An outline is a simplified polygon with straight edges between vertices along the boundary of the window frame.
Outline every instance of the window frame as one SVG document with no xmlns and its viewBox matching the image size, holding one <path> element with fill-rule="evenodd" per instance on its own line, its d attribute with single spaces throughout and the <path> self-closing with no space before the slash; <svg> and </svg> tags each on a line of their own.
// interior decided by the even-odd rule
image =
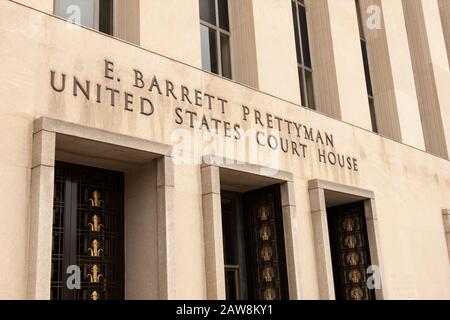
<svg viewBox="0 0 450 320">
<path fill-rule="evenodd" d="M 366 36 L 365 31 L 363 24 L 361 5 L 360 0 L 355 0 L 356 11 L 357 13 L 358 25 L 360 41 L 361 49 L 361 56 L 363 60 L 364 73 L 366 85 L 369 107 L 369 111 L 370 115 L 372 130 L 375 133 L 379 133 L 376 111 L 375 106 L 375 100 L 373 90 L 372 77 L 370 69 L 370 63 L 368 55 L 367 44 Z"/>
<path fill-rule="evenodd" d="M 295 40 L 298 44 L 300 53 L 300 57 L 301 63 L 297 56 L 297 66 L 299 77 L 301 72 L 301 80 L 299 84 L 301 92 L 301 103 L 304 107 L 315 110 L 316 108 L 316 100 L 314 86 L 314 81 L 313 83 L 312 94 L 313 98 L 311 103 L 309 100 L 308 89 L 306 78 L 306 72 L 310 73 L 312 79 L 313 71 L 312 67 L 306 67 L 303 47 L 304 45 L 302 37 L 302 30 L 300 21 L 300 6 L 304 8 L 305 12 L 307 12 L 307 10 L 305 2 L 301 0 L 291 0 L 291 4 L 293 3 L 295 6 L 295 15 L 294 19 L 296 19 L 298 36 Z M 294 22 L 294 29 L 295 27 L 295 20 Z M 305 31 L 308 33 L 308 30 Z M 309 42 L 307 45 L 309 46 Z M 308 37 L 309 40 L 309 34 Z"/>
<path fill-rule="evenodd" d="M 230 1 L 226 0 L 227 2 L 228 16 L 229 31 L 220 27 L 219 2 L 219 0 L 214 0 L 215 10 L 215 25 L 209 22 L 202 19 L 200 14 L 200 10 L 199 8 L 200 26 L 204 26 L 212 30 L 216 33 L 216 42 L 215 46 L 216 46 L 218 66 L 217 75 L 227 78 L 229 78 L 223 75 L 222 57 L 221 38 L 221 34 L 227 36 L 229 40 L 230 54 L 230 69 L 231 74 L 229 79 L 233 79 L 234 70 L 233 65 L 233 57 L 232 53 L 233 51 L 231 37 L 231 29 L 232 29 L 230 21 Z M 206 70 L 212 73 L 217 74 L 210 70 Z"/>
</svg>

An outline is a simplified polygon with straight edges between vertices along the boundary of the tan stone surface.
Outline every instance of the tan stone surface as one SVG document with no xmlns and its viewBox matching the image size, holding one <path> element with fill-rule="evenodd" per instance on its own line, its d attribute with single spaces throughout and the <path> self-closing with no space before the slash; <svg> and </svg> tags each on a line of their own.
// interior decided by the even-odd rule
<svg viewBox="0 0 450 320">
<path fill-rule="evenodd" d="M 142 31 L 140 35 L 140 45 L 145 48 L 180 61 L 197 67 L 201 67 L 200 34 L 199 9 L 198 0 L 192 0 L 178 1 L 176 0 L 154 0 L 150 1 L 140 1 L 140 28 Z"/>
<path fill-rule="evenodd" d="M 342 120 L 365 129 L 371 130 L 371 125 L 366 86 L 365 83 L 363 62 L 362 57 L 355 2 L 353 1 L 339 1 L 327 0 L 328 6 L 334 57 L 337 79 L 337 83 L 341 113 Z"/>
<path fill-rule="evenodd" d="M 401 0 L 381 0 L 381 6 L 382 10 L 387 43 L 393 84 L 393 88 L 390 88 L 394 93 L 402 142 L 417 148 L 424 150 L 425 146 L 420 115 L 415 86 L 412 66 L 410 56 L 410 52 L 403 11 Z"/>
<path fill-rule="evenodd" d="M 47 13 L 53 13 L 54 5 L 54 0 L 17 0 L 16 2 L 32 7 Z"/>
<path fill-rule="evenodd" d="M 308 9 L 307 14 L 310 46 L 313 74 L 314 87 L 316 106 L 316 110 L 321 112 L 336 119 L 342 119 L 338 85 L 337 82 L 336 61 L 333 46 L 333 40 L 331 32 L 331 27 L 330 12 L 327 0 L 311 0 L 306 2 Z"/>
<path fill-rule="evenodd" d="M 450 82 L 449 62 L 443 33 L 439 8 L 437 0 L 424 1 L 414 0 L 406 1 L 402 1 L 404 10 L 413 66 L 420 113 L 422 121 L 426 150 L 441 157 L 448 159 L 450 147 L 450 136 L 448 102 L 450 98 L 450 93 L 448 89 Z"/>
<path fill-rule="evenodd" d="M 260 90 L 295 103 L 300 103 L 300 91 L 296 59 L 292 13 L 291 4 L 291 0 L 269 0 L 263 1 L 253 0 L 253 11 L 256 45 L 256 56 L 259 85 Z M 271 23 L 267 23 L 270 19 Z"/>
<path fill-rule="evenodd" d="M 157 222 L 156 191 L 156 160 L 148 164 L 137 166 L 127 172 L 125 178 L 126 205 L 125 210 L 125 262 L 125 295 L 126 299 L 159 299 L 158 273 L 159 275 L 157 255 L 154 253 L 158 250 L 157 227 L 156 220 Z"/>
<path fill-rule="evenodd" d="M 385 299 L 450 298 L 450 268 L 442 222 L 442 208 L 450 208 L 450 165 L 448 161 L 342 122 L 218 77 L 83 28 L 69 29 L 65 22 L 7 1 L 1 1 L 0 6 L 0 68 L 4 80 L 0 86 L 0 132 L 3 137 L 0 141 L 0 200 L 2 204 L 0 231 L 1 247 L 0 274 L 7 275 L 14 266 L 15 277 L 0 277 L 0 298 L 25 298 L 29 263 L 27 252 L 31 189 L 32 125 L 34 119 L 43 115 L 89 127 L 168 144 L 176 144 L 176 129 L 183 129 L 191 139 L 198 130 L 190 128 L 185 114 L 183 124 L 176 127 L 174 109 L 179 107 L 241 125 L 243 129 L 261 129 L 252 121 L 243 122 L 241 104 L 291 120 L 333 134 L 335 146 L 322 148 L 358 158 L 358 173 L 319 162 L 315 143 L 288 134 L 285 127 L 281 133 L 282 137 L 308 144 L 307 160 L 295 155 L 272 151 L 266 147 L 254 147 L 261 157 L 256 160 L 249 150 L 254 137 L 235 143 L 235 147 L 246 146 L 244 154 L 235 157 L 250 163 L 292 172 L 295 189 L 296 216 L 292 223 L 298 231 L 300 296 L 309 299 L 320 298 L 317 273 L 322 270 L 315 260 L 314 237 L 310 211 L 307 180 L 322 179 L 374 191 L 378 217 L 379 247 L 383 270 Z M 206 298 L 205 256 L 206 234 L 202 209 L 201 162 L 194 164 L 174 164 L 174 208 L 176 237 L 175 298 Z M 362 61 L 345 55 L 347 51 L 359 52 L 355 7 L 333 1 L 332 26 L 343 120 L 368 129 L 370 124 L 363 81 Z M 216 103 L 213 108 L 190 106 L 185 102 L 132 88 L 134 67 L 143 72 L 147 87 L 155 73 L 161 84 L 170 79 L 179 93 L 182 85 L 228 99 L 228 107 L 224 116 Z M 136 104 L 133 112 L 124 110 L 123 95 L 114 108 L 105 100 L 100 105 L 93 99 L 86 101 L 80 91 L 78 98 L 72 95 L 72 79 L 74 75 L 81 81 L 88 80 L 152 99 L 156 110 L 152 116 L 140 115 Z M 176 53 L 195 64 L 199 57 L 191 51 L 198 47 L 198 22 L 188 26 L 181 34 L 193 33 L 187 42 L 176 42 L 176 48 L 162 45 L 154 50 Z M 67 87 L 64 93 L 55 93 L 50 86 L 50 69 L 67 74 Z M 104 79 L 104 59 L 115 62 L 115 73 L 122 81 Z M 271 63 L 276 55 L 270 52 L 259 64 Z M 294 92 L 284 92 L 261 88 L 285 98 Z M 287 17 L 287 4 L 283 3 L 281 16 Z M 270 11 L 261 7 L 260 20 Z M 203 154 L 210 154 L 205 141 Z M 271 80 L 281 81 L 278 73 Z M 268 48 L 275 45 L 269 41 L 265 44 Z M 218 155 L 229 157 L 219 150 Z M 449 75 L 441 70 L 443 78 Z M 292 86 L 292 81 L 282 78 Z"/>
</svg>

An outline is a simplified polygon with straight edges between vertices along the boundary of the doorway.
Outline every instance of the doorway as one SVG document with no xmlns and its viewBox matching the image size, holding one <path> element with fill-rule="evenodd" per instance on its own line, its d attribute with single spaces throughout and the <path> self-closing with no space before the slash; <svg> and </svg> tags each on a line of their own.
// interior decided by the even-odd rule
<svg viewBox="0 0 450 320">
<path fill-rule="evenodd" d="M 353 203 L 327 208 L 327 214 L 332 263 L 335 294 L 337 300 L 375 300 L 375 290 L 368 288 L 367 281 L 367 268 L 372 265 L 371 261 L 364 205 L 364 201 L 359 201 Z"/>
<path fill-rule="evenodd" d="M 230 300 L 280 300 L 289 298 L 286 265 L 283 224 L 280 194 L 280 184 L 244 193 L 233 192 L 222 190 L 221 195 L 222 219 L 226 298 Z"/>
<path fill-rule="evenodd" d="M 119 300 L 124 298 L 124 178 L 123 173 L 119 172 L 70 164 L 62 162 L 56 162 L 55 167 L 52 256 L 51 281 L 51 298 L 55 300 Z M 75 284 L 77 275 L 77 268 L 79 272 L 79 288 L 68 288 L 67 283 L 68 277 L 76 275 L 71 283 Z"/>
</svg>

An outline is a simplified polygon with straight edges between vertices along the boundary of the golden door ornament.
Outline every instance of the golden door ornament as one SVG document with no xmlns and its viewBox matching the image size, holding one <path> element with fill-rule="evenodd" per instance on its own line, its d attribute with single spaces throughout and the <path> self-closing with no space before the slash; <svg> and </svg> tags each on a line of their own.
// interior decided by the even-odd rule
<svg viewBox="0 0 450 320">
<path fill-rule="evenodd" d="M 270 246 L 266 245 L 267 246 L 264 246 L 261 252 L 261 256 L 265 262 L 267 262 L 271 260 L 273 251 L 272 252 L 272 248 Z"/>
<path fill-rule="evenodd" d="M 260 236 L 263 241 L 267 241 L 269 240 L 271 235 L 271 231 L 270 226 L 266 225 L 264 225 L 260 230 Z"/>
<path fill-rule="evenodd" d="M 353 283 L 359 283 L 361 279 L 361 273 L 357 270 L 352 270 L 349 275 L 350 281 Z"/>
<path fill-rule="evenodd" d="M 105 201 L 101 200 L 101 196 L 99 192 L 96 190 L 92 193 L 92 197 L 90 198 L 89 199 L 91 203 L 91 206 L 97 208 L 101 207 L 102 204 L 104 204 L 104 202 Z"/>
<path fill-rule="evenodd" d="M 103 227 L 105 227 L 101 223 L 100 219 L 98 215 L 94 215 L 91 220 L 91 223 L 88 224 L 92 232 L 100 232 Z"/>
<path fill-rule="evenodd" d="M 345 244 L 348 248 L 352 249 L 356 247 L 357 242 L 357 238 L 356 240 L 355 236 L 351 235 L 345 238 Z"/>
<path fill-rule="evenodd" d="M 258 217 L 259 217 L 261 221 L 267 221 L 269 218 L 270 213 L 269 212 L 269 208 L 266 206 L 262 206 L 259 208 Z"/>
<path fill-rule="evenodd" d="M 363 296 L 363 291 L 359 288 L 355 288 L 351 290 L 350 295 L 353 300 L 362 300 Z"/>
<path fill-rule="evenodd" d="M 100 272 L 101 272 L 100 267 L 96 265 L 93 265 L 91 269 L 91 274 L 88 274 L 88 277 L 91 283 L 99 283 L 103 276 Z"/>
<path fill-rule="evenodd" d="M 263 278 L 265 282 L 272 282 L 272 281 L 274 277 L 274 272 L 272 268 L 270 267 L 266 267 L 263 271 Z"/>
<path fill-rule="evenodd" d="M 268 301 L 275 300 L 276 296 L 275 290 L 273 288 L 269 288 L 264 291 L 264 300 L 270 300 Z"/>
<path fill-rule="evenodd" d="M 91 246 L 92 247 L 87 250 L 90 252 L 90 256 L 93 257 L 99 257 L 102 252 L 103 254 L 103 249 L 100 248 L 100 242 L 99 244 L 98 240 L 94 239 Z"/>
<path fill-rule="evenodd" d="M 352 232 L 354 229 L 354 220 L 351 218 L 346 218 L 343 222 L 343 226 L 346 231 L 348 232 Z"/>
<path fill-rule="evenodd" d="M 91 295 L 91 300 L 99 300 L 100 296 L 97 291 L 94 291 Z"/>
<path fill-rule="evenodd" d="M 347 255 L 347 263 L 348 263 L 352 266 L 356 266 L 359 262 L 359 255 L 355 253 L 351 253 Z"/>
</svg>

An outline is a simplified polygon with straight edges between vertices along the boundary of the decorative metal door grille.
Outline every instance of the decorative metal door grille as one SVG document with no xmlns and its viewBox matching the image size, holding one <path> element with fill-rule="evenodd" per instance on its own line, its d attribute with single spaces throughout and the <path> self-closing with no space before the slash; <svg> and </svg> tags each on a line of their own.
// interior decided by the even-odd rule
<svg viewBox="0 0 450 320">
<path fill-rule="evenodd" d="M 64 208 L 65 204 L 64 200 L 65 190 L 65 179 L 63 173 L 63 169 L 57 166 L 55 169 L 54 196 L 53 213 L 52 262 L 51 273 L 51 299 L 60 300 L 63 298 L 63 290 L 64 286 L 63 275 L 64 241 Z"/>
<path fill-rule="evenodd" d="M 364 201 L 327 209 L 328 213 L 328 225 L 330 237 L 330 244 L 331 248 L 335 290 L 337 300 L 375 300 L 374 290 L 367 288 L 367 268 L 371 265 L 370 258 L 370 254 L 364 210 Z"/>
<path fill-rule="evenodd" d="M 123 177 L 121 173 L 87 167 L 83 167 L 57 162 L 55 170 L 55 186 L 53 238 L 52 275 L 51 293 L 52 299 L 100 300 L 123 299 L 123 265 L 124 261 L 123 244 Z M 81 270 L 81 290 L 69 290 L 66 285 L 68 275 L 66 271 L 70 265 L 77 265 Z"/>
<path fill-rule="evenodd" d="M 275 300 L 288 299 L 287 277 L 285 259 L 284 237 L 279 185 L 270 187 L 245 194 L 244 197 L 245 214 L 247 217 L 247 251 L 251 257 L 251 263 L 247 264 L 247 273 L 249 280 L 249 296 L 259 300 Z"/>
</svg>

